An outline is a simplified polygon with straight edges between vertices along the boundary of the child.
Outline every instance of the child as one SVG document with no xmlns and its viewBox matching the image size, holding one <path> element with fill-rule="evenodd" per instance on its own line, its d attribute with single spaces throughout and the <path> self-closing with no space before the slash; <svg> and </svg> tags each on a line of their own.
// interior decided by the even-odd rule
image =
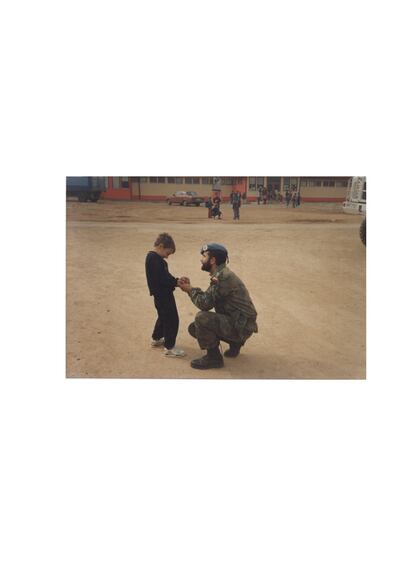
<svg viewBox="0 0 414 570">
<path fill-rule="evenodd" d="M 217 195 L 213 198 L 213 202 L 212 215 L 213 219 L 216 219 L 217 216 L 220 220 L 222 216 L 220 209 L 221 198 Z"/>
<path fill-rule="evenodd" d="M 179 319 L 174 296 L 174 290 L 177 285 L 178 279 L 174 277 L 169 273 L 166 258 L 175 252 L 175 244 L 171 236 L 166 233 L 161 233 L 155 241 L 153 250 L 147 253 L 145 264 L 147 281 L 150 295 L 154 297 L 154 303 L 158 316 L 152 335 L 151 347 L 157 347 L 164 346 L 164 355 L 174 357 L 180 357 L 185 355 L 185 351 L 175 347 L 175 343 L 179 325 Z"/>
</svg>

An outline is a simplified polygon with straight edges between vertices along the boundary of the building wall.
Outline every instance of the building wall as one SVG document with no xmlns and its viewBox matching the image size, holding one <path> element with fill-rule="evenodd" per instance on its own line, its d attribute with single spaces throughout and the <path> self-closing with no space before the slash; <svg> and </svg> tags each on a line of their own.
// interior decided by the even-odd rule
<svg viewBox="0 0 414 570">
<path fill-rule="evenodd" d="M 302 200 L 305 202 L 341 202 L 345 200 L 347 191 L 347 184 L 350 177 L 312 177 L 283 176 L 279 177 L 247 177 L 248 197 L 249 201 L 256 200 L 259 193 L 259 186 L 263 185 L 269 190 L 272 188 L 280 189 L 284 195 L 286 190 L 295 187 L 300 190 Z"/>
<path fill-rule="evenodd" d="M 212 195 L 212 185 L 194 184 L 164 184 L 140 183 L 141 191 L 141 200 L 161 201 L 165 201 L 167 197 L 178 191 L 195 191 L 200 197 L 207 198 Z M 221 194 L 222 198 L 226 197 L 228 198 L 232 190 L 232 186 L 221 186 Z M 133 199 L 139 199 L 138 195 L 133 195 Z"/>
<path fill-rule="evenodd" d="M 132 177 L 108 177 L 108 182 L 106 191 L 104 191 L 101 197 L 108 200 L 132 200 Z"/>
<path fill-rule="evenodd" d="M 170 196 L 177 191 L 195 191 L 201 197 L 206 199 L 213 194 L 212 184 L 202 184 L 201 181 L 197 184 L 179 183 L 181 184 L 171 183 L 156 183 L 146 182 L 132 183 L 132 200 L 151 201 L 165 201 L 168 196 Z M 222 184 L 220 193 L 221 197 L 224 202 L 228 201 L 233 188 L 238 188 L 242 193 L 245 186 L 242 180 L 240 183 L 235 185 L 229 184 Z"/>
<path fill-rule="evenodd" d="M 300 191 L 302 200 L 312 202 L 341 202 L 345 200 L 347 192 L 347 185 L 350 177 L 301 177 L 300 182 Z"/>
<path fill-rule="evenodd" d="M 300 191 L 302 201 L 315 202 L 341 202 L 345 200 L 346 196 L 346 187 L 344 188 L 332 187 L 334 188 L 326 188 L 314 186 L 309 187 L 301 188 Z"/>
<path fill-rule="evenodd" d="M 200 197 L 207 198 L 213 194 L 212 184 L 202 184 L 200 179 L 200 183 L 167 183 L 149 182 L 147 177 L 145 182 L 141 182 L 139 177 L 108 177 L 108 188 L 102 195 L 103 199 L 117 200 L 165 201 L 167 197 L 179 190 L 195 191 Z M 346 199 L 348 177 L 279 177 L 277 185 L 282 191 L 294 184 L 300 188 L 302 200 L 312 202 L 342 202 Z M 258 186 L 251 184 L 251 177 L 240 177 L 236 185 L 226 184 L 221 185 L 221 197 L 223 202 L 227 202 L 233 189 L 239 191 L 243 194 L 247 190 L 247 201 L 256 201 L 258 193 Z M 256 177 L 256 179 L 264 180 L 264 185 L 268 186 L 268 177 Z"/>
</svg>

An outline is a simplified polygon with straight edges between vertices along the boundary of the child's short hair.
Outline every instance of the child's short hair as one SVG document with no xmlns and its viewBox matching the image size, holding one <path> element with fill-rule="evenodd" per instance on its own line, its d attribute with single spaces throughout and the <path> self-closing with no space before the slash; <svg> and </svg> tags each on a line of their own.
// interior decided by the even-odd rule
<svg viewBox="0 0 414 570">
<path fill-rule="evenodd" d="M 154 242 L 154 246 L 158 246 L 161 245 L 165 248 L 172 249 L 174 253 L 176 249 L 174 241 L 172 237 L 167 233 L 160 233 Z"/>
</svg>

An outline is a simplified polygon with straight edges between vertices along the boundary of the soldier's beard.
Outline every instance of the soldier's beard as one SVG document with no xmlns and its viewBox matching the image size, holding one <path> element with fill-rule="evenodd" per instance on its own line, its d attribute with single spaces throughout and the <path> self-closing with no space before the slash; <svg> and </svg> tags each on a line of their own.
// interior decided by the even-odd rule
<svg viewBox="0 0 414 570">
<path fill-rule="evenodd" d="M 209 260 L 205 262 L 202 262 L 201 266 L 201 270 L 204 271 L 210 272 L 211 270 L 211 261 Z"/>
</svg>

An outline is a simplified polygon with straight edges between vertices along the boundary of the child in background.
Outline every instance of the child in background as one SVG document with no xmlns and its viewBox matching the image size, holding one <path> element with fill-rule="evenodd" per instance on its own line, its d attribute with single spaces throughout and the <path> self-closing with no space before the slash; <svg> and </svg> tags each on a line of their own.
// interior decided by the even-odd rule
<svg viewBox="0 0 414 570">
<path fill-rule="evenodd" d="M 147 281 L 150 295 L 154 297 L 154 304 L 157 311 L 158 317 L 153 330 L 151 346 L 156 347 L 164 346 L 164 355 L 174 357 L 180 357 L 185 355 L 184 351 L 176 347 L 175 344 L 179 326 L 179 319 L 174 296 L 174 290 L 177 285 L 178 279 L 172 276 L 169 272 L 166 260 L 176 250 L 173 238 L 167 233 L 161 233 L 155 241 L 153 250 L 147 253 L 145 264 Z"/>
</svg>

